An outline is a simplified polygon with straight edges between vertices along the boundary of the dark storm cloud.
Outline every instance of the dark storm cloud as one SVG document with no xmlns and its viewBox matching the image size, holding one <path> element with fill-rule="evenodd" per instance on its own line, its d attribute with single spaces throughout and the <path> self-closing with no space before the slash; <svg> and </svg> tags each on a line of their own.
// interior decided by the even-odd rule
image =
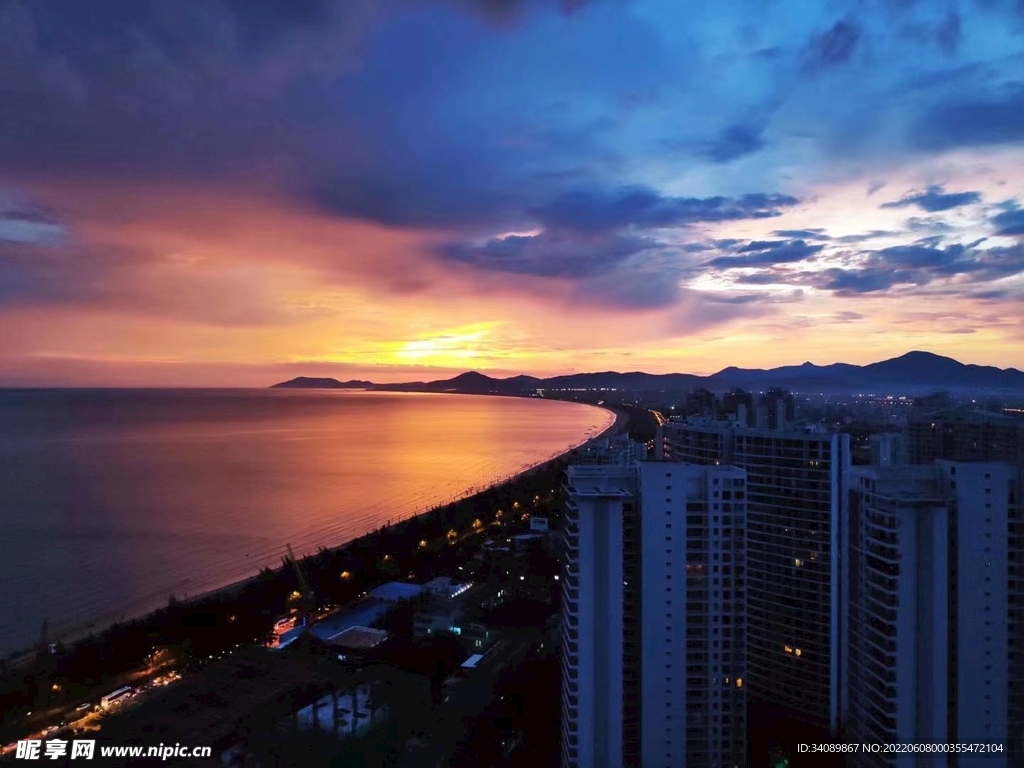
<svg viewBox="0 0 1024 768">
<path fill-rule="evenodd" d="M 708 250 L 711 246 L 698 242 L 673 247 L 642 233 L 662 227 L 677 227 L 700 222 L 761 218 L 777 215 L 781 207 L 796 204 L 796 199 L 780 195 L 753 194 L 734 198 L 676 198 L 663 196 L 647 188 L 633 187 L 606 193 L 573 193 L 531 210 L 545 228 L 537 235 L 510 235 L 478 244 L 459 242 L 445 244 L 435 251 L 442 259 L 473 265 L 479 269 L 545 278 L 565 278 L 574 281 L 578 300 L 627 309 L 645 309 L 666 306 L 678 295 L 677 283 L 685 270 L 672 254 L 690 254 Z M 752 252 L 738 258 L 757 259 L 760 264 L 803 259 L 821 249 L 799 241 L 776 241 L 746 245 Z"/>
<path fill-rule="evenodd" d="M 943 220 L 939 217 L 910 217 L 904 223 L 904 227 L 909 232 L 921 232 L 928 233 L 934 236 L 950 233 L 956 231 L 957 227 Z"/>
<path fill-rule="evenodd" d="M 773 285 L 783 283 L 792 278 L 792 275 L 773 271 L 766 271 L 743 275 L 733 278 L 735 283 L 747 285 Z"/>
<path fill-rule="evenodd" d="M 772 232 L 773 235 L 784 238 L 791 239 L 818 240 L 829 240 L 830 238 L 822 228 L 808 228 L 810 229 L 782 230 L 776 230 Z"/>
<path fill-rule="evenodd" d="M 1024 236 L 1024 208 L 1013 207 L 993 217 L 992 223 L 996 229 L 996 235 L 1003 236 Z"/>
<path fill-rule="evenodd" d="M 808 259 L 822 250 L 824 245 L 808 245 L 804 240 L 793 240 L 791 241 L 754 241 L 735 250 L 741 255 L 718 257 L 708 262 L 705 266 L 720 269 L 730 269 L 799 262 Z"/>
<path fill-rule="evenodd" d="M 930 281 L 926 275 L 906 270 L 892 270 L 880 271 L 868 270 L 860 271 L 837 269 L 829 269 L 814 279 L 812 284 L 818 289 L 831 291 L 841 296 L 883 292 L 897 286 L 910 284 L 919 286 L 925 285 Z"/>
<path fill-rule="evenodd" d="M 808 43 L 804 52 L 806 69 L 810 71 L 820 71 L 840 66 L 850 61 L 862 36 L 861 26 L 851 18 L 837 20 L 828 30 L 813 37 Z"/>
<path fill-rule="evenodd" d="M 450 244 L 440 248 L 438 254 L 444 258 L 474 265 L 483 269 L 543 277 L 582 278 L 595 275 L 619 265 L 627 259 L 639 253 L 664 248 L 658 241 L 647 238 L 612 233 L 584 236 L 576 234 L 544 233 L 533 236 L 521 236 L 515 235 L 493 239 L 481 246 L 462 244 Z"/>
<path fill-rule="evenodd" d="M 585 303 L 630 310 L 660 309 L 674 305 L 681 296 L 677 281 L 660 271 L 640 269 L 612 271 L 586 279 L 577 284 L 574 296 L 575 300 Z"/>
<path fill-rule="evenodd" d="M 981 201 L 981 193 L 976 191 L 953 192 L 947 193 L 942 185 L 933 185 L 923 192 L 909 193 L 899 200 L 882 204 L 880 208 L 903 208 L 911 206 L 916 206 L 928 212 L 940 212 L 963 206 L 977 203 Z"/>
<path fill-rule="evenodd" d="M 801 17 L 799 29 L 787 13 L 765 21 L 744 52 L 716 50 L 714 40 L 743 16 L 744 6 L 713 6 L 701 17 L 639 21 L 620 4 L 555 0 L 227 0 L 170 3 L 154 0 L 33 3 L 0 1 L 0 170 L 19 178 L 84 179 L 92 186 L 131 175 L 147 182 L 249 185 L 328 214 L 400 226 L 445 228 L 458 243 L 440 251 L 448 259 L 513 274 L 591 278 L 595 269 L 617 270 L 625 297 L 630 280 L 653 291 L 645 260 L 667 252 L 650 230 L 780 216 L 798 202 L 785 194 L 711 196 L 749 178 L 749 189 L 774 189 L 781 168 L 802 172 L 774 154 L 776 129 L 804 142 L 830 142 L 838 135 L 870 133 L 886 158 L 904 151 L 893 125 L 915 124 L 916 150 L 1024 140 L 1024 88 L 990 91 L 1002 64 L 950 61 L 935 44 L 954 55 L 969 25 L 943 11 L 922 22 L 929 42 L 905 61 L 903 50 L 887 48 L 886 16 L 866 7 L 853 16 Z M 779 230 L 778 241 L 718 243 L 714 267 L 789 265 L 816 256 L 823 242 L 857 244 L 883 232 L 835 237 L 813 228 Z M 621 187 L 655 166 L 663 179 L 679 171 L 665 162 L 658 139 L 674 128 L 689 163 L 736 163 L 702 178 L 678 197 L 647 187 Z M 794 63 L 814 72 L 843 68 L 834 75 L 900 95 L 899 103 L 873 104 L 851 118 L 839 91 L 832 101 L 798 78 Z M 0 209 L 0 239 L 22 245 L 45 244 L 64 227 Z M 937 212 L 976 201 L 977 193 L 932 188 L 894 203 Z M 867 74 L 853 66 L 868 40 L 894 62 Z M 478 234 L 531 230 L 540 225 L 542 235 L 466 244 Z M 1017 214 L 1007 210 L 992 221 L 999 232 L 1019 232 Z M 51 255 L 39 260 L 37 284 L 53 285 Z M 19 256 L 17 284 L 30 285 L 32 268 Z M 672 251 L 685 256 L 710 246 L 691 242 Z M 670 24 L 683 25 L 684 35 L 663 34 Z M 523 20 L 509 28 L 480 20 Z M 90 284 L 89 276 L 67 267 L 79 282 Z M 773 120 L 784 101 L 788 122 Z M 909 253 L 878 256 L 896 264 Z M 870 168 L 872 178 L 885 177 L 884 169 Z M 939 270 L 937 265 L 898 268 Z"/>
<path fill-rule="evenodd" d="M 348 70 L 358 61 L 356 39 L 364 26 L 365 3 L 303 2 L 164 3 L 154 0 L 51 4 L 0 3 L 0 93 L 4 94 L 0 127 L 0 166 L 17 173 L 59 172 L 61 178 L 83 175 L 211 178 L 222 177 L 230 169 L 248 168 L 305 152 L 298 138 L 324 110 L 313 85 L 306 94 L 291 88 L 296 79 L 333 76 Z M 347 136 L 341 125 L 339 139 Z"/>
<path fill-rule="evenodd" d="M 977 242 L 966 245 L 956 244 L 941 248 L 919 243 L 891 247 L 868 253 L 859 266 L 810 272 L 805 270 L 776 269 L 737 278 L 737 283 L 754 285 L 773 284 L 789 284 L 831 291 L 841 296 L 876 293 L 903 286 L 923 287 L 939 280 L 954 279 L 966 289 L 969 285 L 979 285 L 1024 273 L 1024 245 L 1002 248 L 980 249 Z"/>
<path fill-rule="evenodd" d="M 785 304 L 799 302 L 804 298 L 805 293 L 801 288 L 785 293 L 750 292 L 730 294 L 714 293 L 708 295 L 706 300 L 713 304 L 723 304 L 736 306 L 760 304 Z"/>
<path fill-rule="evenodd" d="M 866 241 L 883 237 L 890 237 L 905 234 L 897 231 L 879 230 L 873 230 L 868 232 L 849 235 L 833 238 L 835 242 L 843 244 L 858 244 Z"/>
<path fill-rule="evenodd" d="M 629 310 L 659 309 L 673 305 L 680 296 L 678 281 L 683 272 L 671 260 L 658 257 L 669 248 L 653 239 L 618 233 L 586 234 L 558 232 L 527 236 L 514 235 L 493 239 L 482 245 L 450 244 L 437 249 L 440 258 L 473 265 L 483 270 L 543 278 L 559 278 L 569 280 L 572 287 L 572 300 L 583 304 Z"/>
<path fill-rule="evenodd" d="M 928 150 L 944 150 L 954 148 L 1015 143 L 1024 140 L 1024 86 L 1016 83 L 991 96 L 979 97 L 966 94 L 951 96 L 927 110 L 912 129 L 912 139 L 920 148 Z"/>
<path fill-rule="evenodd" d="M 786 195 L 757 193 L 734 197 L 693 198 L 664 196 L 649 188 L 637 186 L 621 188 L 610 193 L 588 192 L 576 192 L 567 194 L 536 208 L 531 211 L 545 227 L 584 232 L 596 232 L 609 231 L 631 226 L 642 228 L 675 227 L 704 222 L 717 222 L 769 218 L 781 215 L 783 209 L 798 204 L 798 199 Z"/>
<path fill-rule="evenodd" d="M 0 200 L 0 244 L 5 242 L 44 245 L 56 245 L 65 241 L 68 233 L 60 222 L 40 209 L 5 206 Z"/>
<path fill-rule="evenodd" d="M 927 244 L 911 244 L 891 247 L 879 250 L 873 255 L 873 260 L 881 262 L 888 266 L 899 268 L 903 267 L 948 268 L 962 260 L 966 252 L 966 248 L 961 245 L 955 245 L 940 249 Z"/>
</svg>

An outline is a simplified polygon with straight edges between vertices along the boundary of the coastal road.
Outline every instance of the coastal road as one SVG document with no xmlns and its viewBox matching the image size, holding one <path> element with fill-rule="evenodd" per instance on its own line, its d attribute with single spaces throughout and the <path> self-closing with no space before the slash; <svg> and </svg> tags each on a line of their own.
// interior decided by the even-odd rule
<svg viewBox="0 0 1024 768">
<path fill-rule="evenodd" d="M 505 632 L 490 657 L 467 678 L 455 687 L 448 701 L 435 707 L 434 722 L 424 724 L 423 730 L 432 735 L 429 746 L 410 749 L 399 763 L 399 768 L 443 768 L 448 766 L 451 758 L 467 735 L 468 730 L 473 721 L 482 714 L 494 698 L 498 677 L 505 668 L 516 665 L 526 658 L 531 648 L 543 639 L 537 631 Z"/>
</svg>

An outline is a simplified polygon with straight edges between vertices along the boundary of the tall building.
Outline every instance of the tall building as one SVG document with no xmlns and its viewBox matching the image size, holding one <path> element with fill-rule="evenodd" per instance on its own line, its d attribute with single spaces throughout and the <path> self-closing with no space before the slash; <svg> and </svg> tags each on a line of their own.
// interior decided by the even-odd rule
<svg viewBox="0 0 1024 768">
<path fill-rule="evenodd" d="M 961 756 L 937 764 L 935 756 L 858 753 L 851 764 L 859 768 L 922 768 L 934 766 L 1013 766 L 1009 739 L 1020 738 L 1019 689 L 1024 677 L 1020 664 L 1021 627 L 1013 603 L 1022 597 L 1019 571 L 1014 575 L 1010 534 L 1021 504 L 1018 470 L 1004 463 L 940 462 L 932 466 L 858 467 L 851 470 L 843 558 L 849 570 L 842 593 L 843 641 L 841 692 L 844 741 L 863 743 L 1002 743 L 1009 749 L 1003 755 Z"/>
<path fill-rule="evenodd" d="M 645 443 L 632 440 L 625 434 L 610 438 L 601 438 L 593 440 L 583 446 L 576 451 L 572 459 L 574 464 L 612 464 L 625 465 L 645 460 L 647 456 L 647 448 Z"/>
<path fill-rule="evenodd" d="M 726 419 L 733 420 L 744 426 L 753 426 L 755 418 L 755 404 L 753 395 L 739 388 L 734 388 L 724 394 L 721 401 L 721 413 Z"/>
<path fill-rule="evenodd" d="M 746 767 L 745 606 L 744 539 L 746 502 L 744 471 L 735 468 L 652 462 L 629 465 L 572 466 L 568 471 L 565 533 L 567 555 L 563 581 L 562 765 L 566 768 L 655 768 Z"/>
<path fill-rule="evenodd" d="M 962 462 L 1007 462 L 1016 468 L 1019 477 L 1024 478 L 1024 419 L 1017 415 L 972 409 L 953 409 L 939 397 L 936 401 L 923 404 L 918 413 L 908 421 L 904 433 L 907 461 L 912 464 L 929 464 L 940 459 Z M 1024 586 L 1024 506 L 1020 502 L 1018 489 L 1015 504 L 1011 504 L 1008 528 L 1008 555 L 1011 584 L 1009 595 L 1009 624 L 1010 638 L 1009 659 L 1011 679 L 1024 680 Z M 1024 684 L 1011 689 L 1009 708 L 1009 737 L 1016 740 L 1016 754 L 1024 756 Z M 923 412 L 926 407 L 943 406 L 929 413 Z"/>
<path fill-rule="evenodd" d="M 869 438 L 870 466 L 895 466 L 903 463 L 903 434 L 891 432 L 871 435 Z"/>
<path fill-rule="evenodd" d="M 685 412 L 687 416 L 714 416 L 717 406 L 717 402 L 714 394 L 705 388 L 696 388 L 687 393 L 685 401 Z"/>
<path fill-rule="evenodd" d="M 795 417 L 795 402 L 792 394 L 786 390 L 772 387 L 759 399 L 758 410 L 758 426 L 776 429 L 783 429 L 794 424 Z"/>
<path fill-rule="evenodd" d="M 905 425 L 904 434 L 908 463 L 929 465 L 940 459 L 955 461 L 1004 461 L 1024 467 L 1024 419 L 1003 414 L 971 410 L 946 410 L 929 414 L 917 414 Z"/>
<path fill-rule="evenodd" d="M 837 556 L 842 492 L 850 464 L 849 435 L 794 429 L 780 430 L 745 428 L 733 422 L 697 421 L 663 425 L 656 447 L 664 459 L 707 465 L 733 465 L 747 471 L 747 641 L 748 697 L 752 703 L 774 708 L 823 731 L 838 727 L 840 562 Z"/>
</svg>

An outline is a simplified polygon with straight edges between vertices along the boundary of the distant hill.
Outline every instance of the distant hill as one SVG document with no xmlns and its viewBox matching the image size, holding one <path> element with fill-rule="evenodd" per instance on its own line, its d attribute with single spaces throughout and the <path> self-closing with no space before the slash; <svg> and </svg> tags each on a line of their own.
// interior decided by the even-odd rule
<svg viewBox="0 0 1024 768">
<path fill-rule="evenodd" d="M 272 385 L 272 388 L 324 389 L 367 389 L 375 387 L 372 382 L 366 381 L 353 380 L 342 382 L 332 378 L 297 377 L 288 381 Z"/>
<path fill-rule="evenodd" d="M 755 389 L 776 386 L 797 390 L 844 391 L 854 390 L 885 391 L 902 388 L 917 389 L 935 387 L 954 389 L 1024 389 L 1024 372 L 1012 368 L 1002 369 L 989 366 L 965 365 L 953 359 L 926 352 L 914 351 L 898 357 L 862 366 L 839 363 L 820 367 L 808 362 L 798 366 L 789 366 L 766 370 L 750 370 L 728 368 L 707 378 L 707 387 L 714 389 L 738 387 Z"/>
<path fill-rule="evenodd" d="M 443 380 L 389 384 L 375 384 L 365 381 L 342 382 L 329 378 L 299 378 L 273 386 L 280 388 L 370 389 L 388 391 L 453 392 L 468 394 L 530 394 L 539 389 L 554 390 L 622 390 L 651 392 L 660 390 L 677 392 L 699 387 L 720 391 L 736 387 L 756 390 L 776 386 L 799 392 L 819 391 L 826 392 L 859 391 L 891 392 L 941 388 L 955 390 L 1024 390 L 1024 373 L 1014 368 L 1002 369 L 990 366 L 965 365 L 953 359 L 915 350 L 899 357 L 863 366 L 842 363 L 820 366 L 807 362 L 797 366 L 787 366 L 771 369 L 745 369 L 732 366 L 706 377 L 680 373 L 664 374 L 605 372 L 572 374 L 543 379 L 524 375 L 501 379 L 473 371 Z"/>
</svg>

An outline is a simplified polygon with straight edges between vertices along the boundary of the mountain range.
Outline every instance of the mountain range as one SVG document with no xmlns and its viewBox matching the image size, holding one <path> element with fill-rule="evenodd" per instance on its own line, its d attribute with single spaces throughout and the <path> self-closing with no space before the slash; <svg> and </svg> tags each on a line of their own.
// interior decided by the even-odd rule
<svg viewBox="0 0 1024 768">
<path fill-rule="evenodd" d="M 953 359 L 922 351 L 914 351 L 898 357 L 862 366 L 843 363 L 820 366 L 807 362 L 800 365 L 766 369 L 747 369 L 731 366 L 709 376 L 676 373 L 662 374 L 606 372 L 582 373 L 543 378 L 521 375 L 508 378 L 495 378 L 473 371 L 443 380 L 382 384 L 357 380 L 342 382 L 332 378 L 299 377 L 272 386 L 276 388 L 327 389 L 359 389 L 381 391 L 451 392 L 469 394 L 531 394 L 537 390 L 610 389 L 650 392 L 659 390 L 677 392 L 699 387 L 720 391 L 736 388 L 758 390 L 773 386 L 804 393 L 864 391 L 891 394 L 940 389 L 959 390 L 1024 390 L 1024 372 L 1013 368 L 1002 369 L 990 366 L 966 365 Z"/>
</svg>

